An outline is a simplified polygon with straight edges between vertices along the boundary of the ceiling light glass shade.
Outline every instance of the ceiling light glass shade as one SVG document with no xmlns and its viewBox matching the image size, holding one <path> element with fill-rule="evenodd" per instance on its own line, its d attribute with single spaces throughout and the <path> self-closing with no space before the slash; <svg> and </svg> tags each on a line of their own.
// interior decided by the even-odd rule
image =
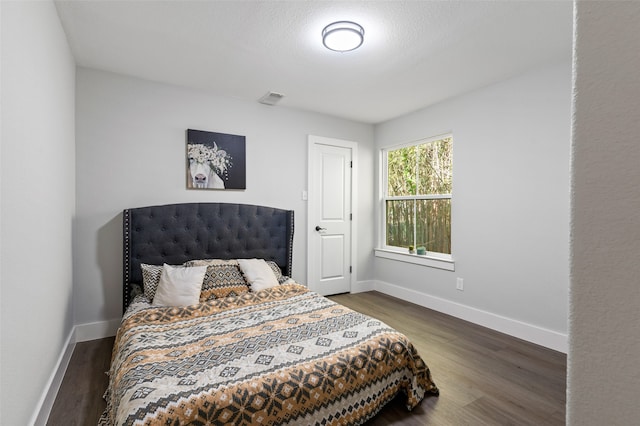
<svg viewBox="0 0 640 426">
<path fill-rule="evenodd" d="M 324 46 L 333 51 L 344 52 L 353 50 L 362 45 L 364 36 L 364 28 L 355 22 L 347 21 L 339 21 L 330 24 L 325 27 L 322 32 L 322 37 Z"/>
</svg>

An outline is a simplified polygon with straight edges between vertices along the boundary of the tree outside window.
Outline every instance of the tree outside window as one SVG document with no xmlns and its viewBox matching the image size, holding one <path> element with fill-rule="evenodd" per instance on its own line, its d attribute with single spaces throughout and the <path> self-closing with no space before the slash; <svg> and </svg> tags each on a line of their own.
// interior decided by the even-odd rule
<svg viewBox="0 0 640 426">
<path fill-rule="evenodd" d="M 410 246 L 425 247 L 427 252 L 451 255 L 451 203 L 452 181 L 452 135 L 426 140 L 396 149 L 385 150 L 386 176 L 384 200 L 386 233 L 385 246 L 406 248 Z"/>
</svg>

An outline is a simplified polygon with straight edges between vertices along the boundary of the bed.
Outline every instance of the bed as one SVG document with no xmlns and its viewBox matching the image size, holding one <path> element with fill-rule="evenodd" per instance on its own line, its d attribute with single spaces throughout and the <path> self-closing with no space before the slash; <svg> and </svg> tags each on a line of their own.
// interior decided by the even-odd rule
<svg viewBox="0 0 640 426">
<path fill-rule="evenodd" d="M 269 425 L 296 424 L 351 425 L 365 423 L 400 392 L 406 396 L 406 408 L 411 410 L 428 394 L 437 395 L 438 391 L 428 368 L 407 337 L 374 318 L 353 311 L 313 292 L 291 279 L 294 220 L 294 211 L 261 206 L 223 203 L 189 203 L 128 209 L 123 212 L 123 318 L 115 340 L 105 399 L 107 406 L 99 425 L 224 425 Z M 159 275 L 180 272 L 204 277 L 195 304 L 174 306 L 156 306 L 162 284 L 157 286 L 155 295 L 148 294 L 156 277 L 151 271 Z M 263 287 L 247 265 L 259 265 L 271 284 Z M 238 283 L 238 272 L 244 283 Z M 160 273 L 157 268 L 170 268 Z"/>
</svg>

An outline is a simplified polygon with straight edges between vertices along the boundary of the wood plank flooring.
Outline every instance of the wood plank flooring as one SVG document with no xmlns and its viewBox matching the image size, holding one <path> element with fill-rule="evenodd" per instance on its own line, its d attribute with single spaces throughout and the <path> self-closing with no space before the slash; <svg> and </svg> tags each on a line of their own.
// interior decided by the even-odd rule
<svg viewBox="0 0 640 426">
<path fill-rule="evenodd" d="M 429 396 L 411 412 L 406 411 L 401 395 L 390 403 L 366 426 L 401 425 L 565 425 L 566 355 L 376 292 L 332 296 L 331 299 L 353 309 L 378 318 L 408 336 L 430 368 L 435 382 L 440 390 L 440 397 Z M 47 424 L 52 426 L 95 425 L 105 407 L 102 397 L 107 385 L 107 378 L 104 373 L 109 368 L 113 337 L 77 344 Z"/>
<path fill-rule="evenodd" d="M 76 345 L 48 420 L 47 425 L 87 426 L 96 425 L 102 413 L 106 407 L 106 403 L 102 397 L 108 385 L 108 378 L 105 373 L 109 370 L 114 337 L 77 343 Z"/>
<path fill-rule="evenodd" d="M 399 398 L 388 405 L 368 425 L 565 425 L 566 383 L 566 355 L 487 329 L 483 327 L 376 292 L 348 294 L 330 297 L 335 301 L 356 310 L 378 318 L 408 336 L 431 370 L 433 379 L 441 391 L 439 397 L 427 397 L 413 412 L 407 412 Z"/>
</svg>

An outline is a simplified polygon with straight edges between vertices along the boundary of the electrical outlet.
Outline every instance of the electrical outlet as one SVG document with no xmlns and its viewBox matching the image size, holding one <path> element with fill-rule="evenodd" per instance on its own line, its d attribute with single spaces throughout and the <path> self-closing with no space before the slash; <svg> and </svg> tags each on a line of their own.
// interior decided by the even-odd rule
<svg viewBox="0 0 640 426">
<path fill-rule="evenodd" d="M 456 289 L 461 291 L 465 290 L 464 289 L 463 279 L 459 277 L 458 277 L 456 281 Z"/>
</svg>

